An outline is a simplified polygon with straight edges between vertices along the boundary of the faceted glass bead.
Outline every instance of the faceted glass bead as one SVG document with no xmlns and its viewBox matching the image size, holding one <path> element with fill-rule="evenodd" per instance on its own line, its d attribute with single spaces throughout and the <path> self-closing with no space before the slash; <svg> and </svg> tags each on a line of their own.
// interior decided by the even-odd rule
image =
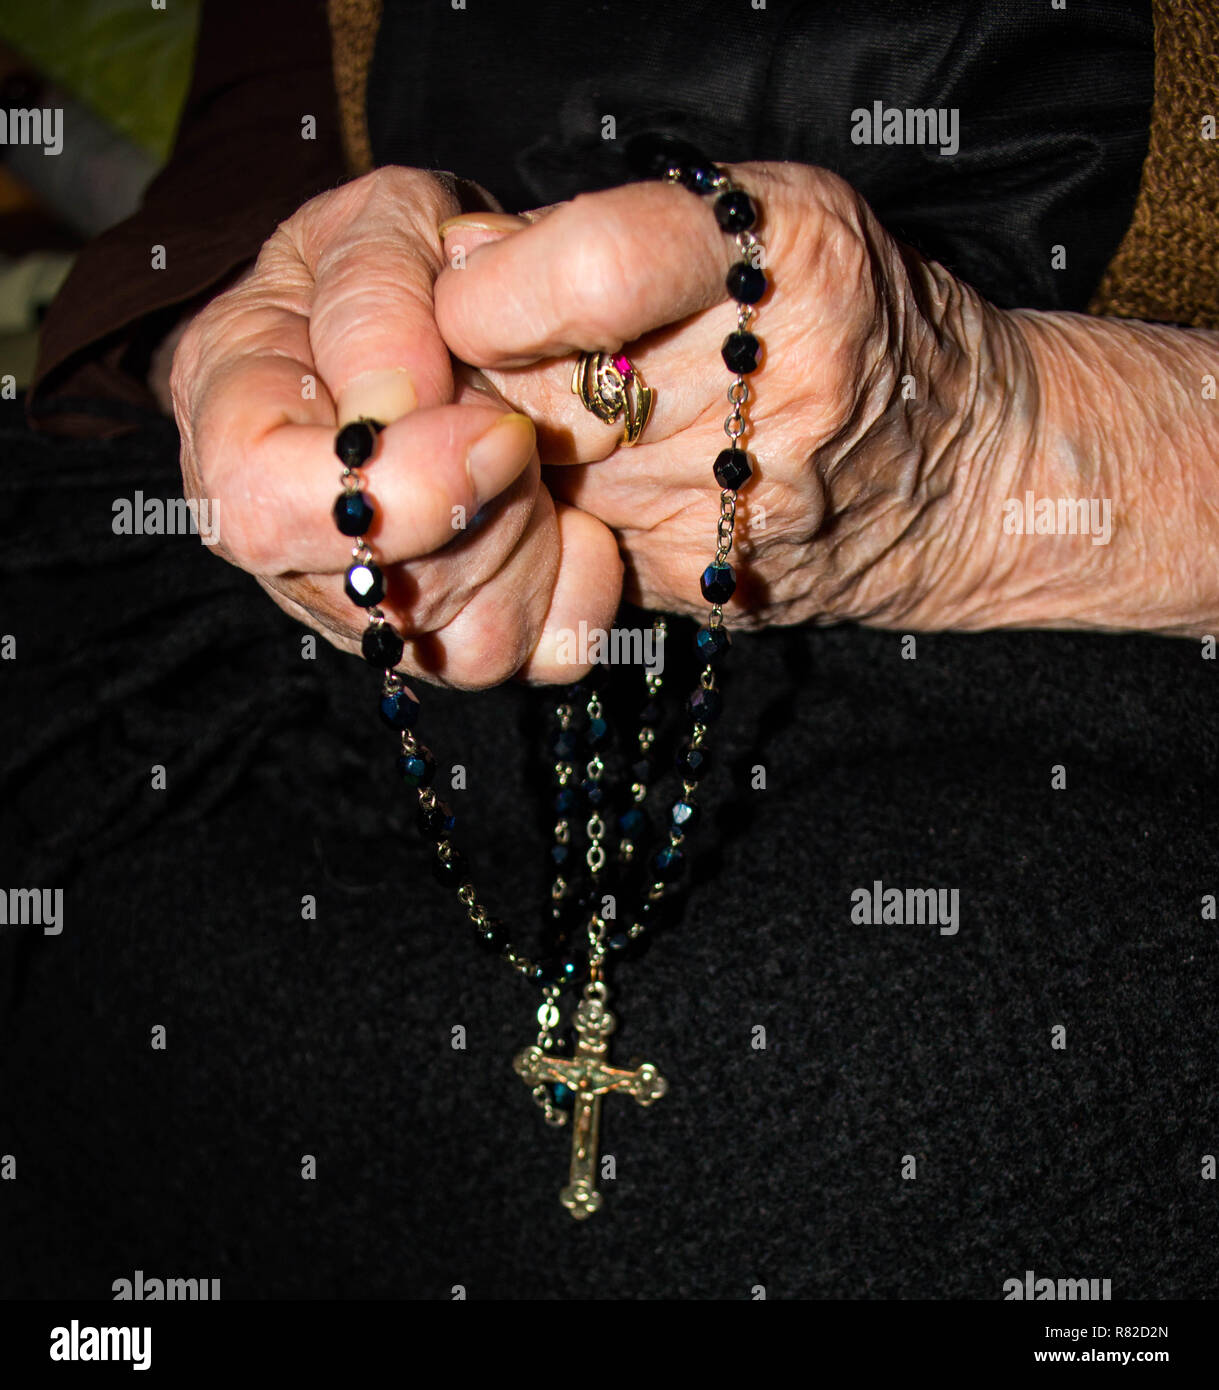
<svg viewBox="0 0 1219 1390">
<path fill-rule="evenodd" d="M 575 787 L 568 786 L 558 790 L 555 797 L 555 809 L 558 816 L 565 817 L 574 813 L 580 808 L 580 799 Z"/>
<path fill-rule="evenodd" d="M 684 186 L 701 195 L 705 195 L 713 191 L 714 183 L 719 171 L 710 163 L 700 159 L 686 165 L 680 180 Z"/>
<path fill-rule="evenodd" d="M 387 670 L 395 667 L 402 658 L 404 647 L 403 641 L 392 627 L 385 623 L 374 623 L 365 628 L 361 638 L 361 648 L 364 659 L 373 665 Z"/>
<path fill-rule="evenodd" d="M 606 940 L 606 948 L 610 955 L 627 960 L 637 960 L 646 953 L 649 943 L 649 938 L 646 932 L 632 938 L 626 929 L 615 933 Z"/>
<path fill-rule="evenodd" d="M 697 723 L 708 724 L 713 723 L 720 715 L 722 708 L 722 696 L 718 690 L 706 690 L 700 686 L 691 695 L 688 702 L 688 711 Z"/>
<path fill-rule="evenodd" d="M 562 1082 L 548 1083 L 547 1089 L 549 1090 L 551 1103 L 558 1110 L 565 1112 L 571 1111 L 574 1105 L 574 1091 Z"/>
<path fill-rule="evenodd" d="M 683 830 L 691 829 L 697 822 L 699 809 L 694 803 L 684 800 L 679 800 L 673 806 L 671 812 L 671 820 L 674 827 Z"/>
<path fill-rule="evenodd" d="M 673 846 L 665 846 L 651 860 L 650 867 L 657 880 L 661 882 L 669 882 L 678 877 L 684 865 L 684 855 L 681 850 Z"/>
<path fill-rule="evenodd" d="M 696 646 L 699 653 L 706 661 L 713 662 L 723 655 L 730 647 L 730 638 L 727 629 L 721 626 L 714 628 L 701 628 L 696 637 Z"/>
<path fill-rule="evenodd" d="M 507 937 L 502 923 L 497 920 L 489 919 L 485 924 L 475 929 L 475 940 L 478 947 L 489 954 L 499 953 L 507 943 Z"/>
<path fill-rule="evenodd" d="M 527 977 L 531 982 L 544 986 L 559 984 L 562 962 L 555 958 L 549 957 L 534 964 Z"/>
<path fill-rule="evenodd" d="M 745 451 L 735 448 L 728 448 L 718 454 L 713 467 L 714 476 L 722 489 L 737 490 L 752 476 L 752 469 Z"/>
<path fill-rule="evenodd" d="M 587 736 L 589 747 L 595 749 L 603 747 L 608 740 L 609 734 L 609 725 L 604 717 L 591 717 L 588 723 Z"/>
<path fill-rule="evenodd" d="M 631 782 L 646 786 L 650 784 L 653 774 L 653 765 L 651 760 L 645 757 L 633 761 L 630 767 Z"/>
<path fill-rule="evenodd" d="M 557 759 L 565 761 L 573 758 L 579 745 L 577 737 L 573 729 L 560 730 L 555 736 L 552 746 L 554 754 Z"/>
<path fill-rule="evenodd" d="M 436 765 L 430 754 L 418 752 L 411 754 L 405 754 L 398 757 L 397 766 L 400 775 L 407 785 L 416 788 L 429 786 L 435 777 Z"/>
<path fill-rule="evenodd" d="M 733 233 L 749 229 L 754 225 L 756 218 L 756 211 L 749 195 L 742 190 L 732 190 L 722 193 L 716 200 L 714 206 L 716 218 L 721 228 L 725 231 Z"/>
<path fill-rule="evenodd" d="M 664 178 L 670 164 L 684 167 L 708 163 L 695 146 L 678 137 L 658 132 L 647 132 L 635 136 L 627 143 L 626 156 L 629 168 L 640 178 Z"/>
<path fill-rule="evenodd" d="M 340 532 L 349 537 L 356 537 L 364 535 L 372 524 L 375 514 L 374 509 L 364 494 L 358 491 L 340 493 L 333 506 L 333 514 L 336 525 Z"/>
<path fill-rule="evenodd" d="M 637 806 L 630 808 L 618 818 L 618 827 L 622 837 L 634 841 L 647 831 L 647 817 L 641 808 Z"/>
<path fill-rule="evenodd" d="M 371 562 L 358 562 L 348 569 L 345 581 L 345 590 L 350 600 L 362 608 L 371 607 L 381 602 L 384 596 L 384 581 L 382 573 L 376 564 Z"/>
<path fill-rule="evenodd" d="M 454 829 L 456 822 L 456 816 L 444 802 L 436 801 L 432 807 L 419 806 L 417 819 L 420 831 L 424 836 L 437 840 L 445 839 Z"/>
<path fill-rule="evenodd" d="M 662 712 L 660 703 L 655 700 L 648 700 L 641 708 L 639 712 L 639 721 L 642 727 L 655 727 L 661 722 Z"/>
<path fill-rule="evenodd" d="M 725 603 L 731 598 L 736 586 L 735 572 L 731 565 L 713 563 L 706 568 L 701 577 L 701 590 L 704 597 L 710 603 L 719 605 Z"/>
<path fill-rule="evenodd" d="M 766 276 L 761 269 L 742 261 L 731 266 L 726 278 L 726 286 L 730 297 L 740 303 L 753 304 L 759 301 L 767 289 Z"/>
<path fill-rule="evenodd" d="M 758 366 L 761 345 L 758 339 L 751 333 L 742 330 L 731 333 L 725 338 L 721 350 L 722 357 L 729 370 L 739 375 L 747 375 L 753 372 Z"/>
<path fill-rule="evenodd" d="M 571 858 L 571 845 L 556 843 L 550 847 L 550 855 L 552 862 L 556 868 L 563 868 Z"/>
<path fill-rule="evenodd" d="M 600 808 L 605 803 L 605 789 L 601 783 L 586 780 L 580 785 L 587 807 L 594 809 Z"/>
<path fill-rule="evenodd" d="M 379 707 L 381 719 L 394 731 L 405 731 L 411 729 L 417 721 L 420 708 L 419 704 L 408 696 L 405 690 L 400 689 L 382 695 Z"/>
<path fill-rule="evenodd" d="M 335 444 L 335 453 L 345 466 L 352 469 L 360 467 L 371 457 L 375 446 L 377 432 L 380 427 L 373 422 L 365 421 L 356 421 L 344 426 L 337 434 Z"/>
<path fill-rule="evenodd" d="M 679 750 L 676 759 L 677 770 L 688 780 L 697 782 L 707 770 L 708 762 L 708 756 L 706 750 L 701 747 L 697 748 L 685 743 Z"/>
<path fill-rule="evenodd" d="M 433 873 L 438 882 L 447 887 L 458 887 L 468 879 L 468 865 L 464 855 L 454 849 L 447 862 L 437 856 L 433 861 Z"/>
</svg>

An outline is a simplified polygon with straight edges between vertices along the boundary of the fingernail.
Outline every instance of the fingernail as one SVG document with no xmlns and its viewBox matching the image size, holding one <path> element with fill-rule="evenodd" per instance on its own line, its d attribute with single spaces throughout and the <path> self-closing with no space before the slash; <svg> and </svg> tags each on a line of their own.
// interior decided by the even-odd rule
<svg viewBox="0 0 1219 1390">
<path fill-rule="evenodd" d="M 474 442 L 467 455 L 467 471 L 480 505 L 496 496 L 519 475 L 536 447 L 536 434 L 532 421 L 522 414 L 515 413 L 502 416 L 493 427 Z"/>
<path fill-rule="evenodd" d="M 377 420 L 387 424 L 411 412 L 418 405 L 418 397 L 409 372 L 404 368 L 385 370 L 374 370 L 358 374 L 343 390 L 337 403 L 340 425 L 362 418 Z"/>
<path fill-rule="evenodd" d="M 527 219 L 516 215 L 481 212 L 458 215 L 450 218 L 439 224 L 438 231 L 442 239 L 452 231 L 461 229 L 495 231 L 514 231 L 531 225 Z"/>
</svg>

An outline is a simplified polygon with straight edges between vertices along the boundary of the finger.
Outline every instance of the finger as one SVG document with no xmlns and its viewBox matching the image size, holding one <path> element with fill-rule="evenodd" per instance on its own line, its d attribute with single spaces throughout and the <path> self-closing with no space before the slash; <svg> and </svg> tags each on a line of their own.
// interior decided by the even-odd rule
<svg viewBox="0 0 1219 1390">
<path fill-rule="evenodd" d="M 314 282 L 309 328 L 312 358 L 335 401 L 340 424 L 361 417 L 393 422 L 414 409 L 441 404 L 453 396 L 449 354 L 434 324 L 431 287 L 442 263 L 437 221 L 458 209 L 452 191 L 440 182 L 416 171 L 389 167 L 360 178 L 308 204 L 284 224 Z"/>
<path fill-rule="evenodd" d="M 713 443 L 719 423 L 731 410 L 724 395 L 729 380 L 718 351 L 726 334 L 735 327 L 735 318 L 725 305 L 671 327 L 640 337 L 630 345 L 628 356 L 634 372 L 653 394 L 650 415 L 639 444 L 619 452 L 624 431 L 621 420 L 607 424 L 586 408 L 572 386 L 576 358 L 544 359 L 528 367 L 485 370 L 484 374 L 511 407 L 535 419 L 542 462 L 548 465 L 586 464 L 615 455 L 619 463 L 650 445 L 666 442 L 697 424 L 706 424 Z"/>
<path fill-rule="evenodd" d="M 506 368 L 577 351 L 609 350 L 726 298 L 725 278 L 734 250 L 700 200 L 678 186 L 647 182 L 576 197 L 531 226 L 471 251 L 462 270 L 445 269 L 435 284 L 435 314 L 440 331 L 454 354 L 480 367 Z"/>
<path fill-rule="evenodd" d="M 623 566 L 613 533 L 594 517 L 565 504 L 554 503 L 558 525 L 560 562 L 554 588 L 536 643 L 520 674 L 537 683 L 560 683 L 578 680 L 592 664 L 573 664 L 565 657 L 572 644 L 563 640 L 563 634 L 577 631 L 582 620 L 590 630 L 611 628 L 622 598 Z"/>
<path fill-rule="evenodd" d="M 553 504 L 545 490 L 535 489 L 522 533 L 487 577 L 472 582 L 467 561 L 456 555 L 437 556 L 428 562 L 431 582 L 445 583 L 450 601 L 427 630 L 413 629 L 408 618 L 417 575 L 413 566 L 397 566 L 380 608 L 406 642 L 400 672 L 461 689 L 484 689 L 510 678 L 526 662 L 542 631 L 560 566 L 560 544 Z M 286 600 L 280 605 L 306 616 L 336 647 L 358 653 L 364 623 L 345 595 L 340 576 L 324 575 L 268 580 L 270 591 Z"/>
<path fill-rule="evenodd" d="M 196 439 L 200 452 L 216 460 L 208 489 L 218 503 L 221 549 L 227 557 L 254 574 L 338 572 L 348 566 L 353 540 L 339 533 L 331 511 L 340 491 L 333 424 L 279 424 L 257 433 L 263 413 L 263 387 L 278 373 L 292 370 L 276 360 L 258 359 L 233 376 L 236 386 L 230 399 L 220 385 L 198 425 Z M 414 412 L 379 433 L 375 453 L 363 469 L 364 489 L 375 516 L 365 534 L 381 566 L 423 556 L 449 544 L 528 467 L 536 449 L 533 425 L 527 417 L 485 406 L 450 405 Z"/>
</svg>

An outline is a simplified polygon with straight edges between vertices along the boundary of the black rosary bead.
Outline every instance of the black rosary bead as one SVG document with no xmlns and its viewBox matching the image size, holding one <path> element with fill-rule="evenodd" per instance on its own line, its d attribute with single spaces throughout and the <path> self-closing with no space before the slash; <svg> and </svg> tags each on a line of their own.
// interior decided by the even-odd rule
<svg viewBox="0 0 1219 1390">
<path fill-rule="evenodd" d="M 722 229 L 727 232 L 734 233 L 747 230 L 753 226 L 756 220 L 756 211 L 753 203 L 748 194 L 739 189 L 724 192 L 715 200 L 714 207 L 716 219 Z"/>
<path fill-rule="evenodd" d="M 640 807 L 632 806 L 618 818 L 618 828 L 622 837 L 632 841 L 636 841 L 647 832 L 648 824 L 646 815 Z"/>
<path fill-rule="evenodd" d="M 377 421 L 361 420 L 347 424 L 337 434 L 335 444 L 335 453 L 346 468 L 355 469 L 366 463 L 371 456 L 375 447 L 377 433 L 383 428 Z"/>
<path fill-rule="evenodd" d="M 364 631 L 361 638 L 361 648 L 364 659 L 373 665 L 388 670 L 396 666 L 401 660 L 404 649 L 404 642 L 389 624 L 382 622 L 377 622 L 369 625 Z"/>
<path fill-rule="evenodd" d="M 375 606 L 384 598 L 384 579 L 381 571 L 375 563 L 369 561 L 355 563 L 348 569 L 345 580 L 345 590 L 350 600 L 357 605 L 364 608 Z"/>
<path fill-rule="evenodd" d="M 741 375 L 747 375 L 755 371 L 758 365 L 761 345 L 758 339 L 751 333 L 741 330 L 728 335 L 725 339 L 721 350 L 723 361 L 731 372 Z"/>
<path fill-rule="evenodd" d="M 662 848 L 651 860 L 650 867 L 656 879 L 661 882 L 668 883 L 679 877 L 684 866 L 684 853 L 675 846 L 669 845 Z"/>
<path fill-rule="evenodd" d="M 364 535 L 372 525 L 375 515 L 374 508 L 362 492 L 354 491 L 341 493 L 333 506 L 333 516 L 338 529 L 344 536 L 357 537 Z"/>
<path fill-rule="evenodd" d="M 641 708 L 638 716 L 641 727 L 654 727 L 660 724 L 663 713 L 659 702 L 653 699 L 648 699 Z"/>
<path fill-rule="evenodd" d="M 761 299 L 767 289 L 767 278 L 762 270 L 743 261 L 733 265 L 727 273 L 726 282 L 727 290 L 731 298 L 740 303 L 755 304 Z"/>
<path fill-rule="evenodd" d="M 719 453 L 713 466 L 714 475 L 721 488 L 736 491 L 752 476 L 752 469 L 745 451 L 737 448 L 728 448 Z"/>
<path fill-rule="evenodd" d="M 434 758 L 427 751 L 421 750 L 414 753 L 401 755 L 397 760 L 398 771 L 404 782 L 409 786 L 419 788 L 430 786 L 437 770 Z"/>
<path fill-rule="evenodd" d="M 700 195 L 705 195 L 714 191 L 715 182 L 719 175 L 719 170 L 708 161 L 699 159 L 684 165 L 678 180 L 684 187 Z"/>
<path fill-rule="evenodd" d="M 730 648 L 730 639 L 728 631 L 722 625 L 714 628 L 704 627 L 696 635 L 697 652 L 708 662 L 712 663 L 719 659 Z"/>
<path fill-rule="evenodd" d="M 709 690 L 700 686 L 689 697 L 687 709 L 697 723 L 710 724 L 718 720 L 722 707 L 722 696 L 718 690 Z"/>
<path fill-rule="evenodd" d="M 404 690 L 399 689 L 383 694 L 380 701 L 379 710 L 383 722 L 396 731 L 406 731 L 413 727 L 417 720 L 419 711 L 419 704 L 409 697 Z"/>
<path fill-rule="evenodd" d="M 637 960 L 645 954 L 650 943 L 646 932 L 633 937 L 625 929 L 607 937 L 605 944 L 607 952 L 611 957 L 631 961 Z"/>
<path fill-rule="evenodd" d="M 579 741 L 575 732 L 570 729 L 559 731 L 555 736 L 552 745 L 552 749 L 556 759 L 566 761 L 574 757 L 579 747 Z"/>
<path fill-rule="evenodd" d="M 732 566 L 726 563 L 712 563 L 703 572 L 700 582 L 702 594 L 709 603 L 720 605 L 728 601 L 733 595 L 736 585 L 735 571 Z"/>
<path fill-rule="evenodd" d="M 629 167 L 640 179 L 664 179 L 669 168 L 675 166 L 683 168 L 709 164 L 700 151 L 687 141 L 672 135 L 656 132 L 646 132 L 632 137 L 626 145 L 626 159 Z"/>
<path fill-rule="evenodd" d="M 417 820 L 421 835 L 438 841 L 447 837 L 455 827 L 456 817 L 446 804 L 438 800 L 429 806 L 420 804 Z"/>
<path fill-rule="evenodd" d="M 705 749 L 684 743 L 676 755 L 676 767 L 685 780 L 696 782 L 706 773 L 708 762 L 708 755 Z"/>
<path fill-rule="evenodd" d="M 560 982 L 562 963 L 559 959 L 551 957 L 532 964 L 527 974 L 527 978 L 533 983 L 549 989 Z"/>
<path fill-rule="evenodd" d="M 488 954 L 496 954 L 503 950 L 507 944 L 507 937 L 502 923 L 493 919 L 489 919 L 475 928 L 475 941 L 477 946 Z"/>
</svg>

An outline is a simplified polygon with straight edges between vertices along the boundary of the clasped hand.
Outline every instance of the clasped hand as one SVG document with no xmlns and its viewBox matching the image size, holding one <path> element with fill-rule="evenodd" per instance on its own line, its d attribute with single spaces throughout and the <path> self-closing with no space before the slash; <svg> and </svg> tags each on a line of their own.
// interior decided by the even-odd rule
<svg viewBox="0 0 1219 1390">
<path fill-rule="evenodd" d="M 427 172 L 389 166 L 310 200 L 275 231 L 248 273 L 193 318 L 177 346 L 169 389 L 181 435 L 186 494 L 218 503 L 221 553 L 256 577 L 283 609 L 355 652 L 363 620 L 342 590 L 351 547 L 330 519 L 340 467 L 332 452 L 336 426 L 364 415 L 386 423 L 365 484 L 377 515 L 368 540 L 387 577 L 384 611 L 407 641 L 403 672 L 454 687 L 486 687 L 512 676 L 561 683 L 582 673 L 559 660 L 563 629 L 610 626 L 622 596 L 665 612 L 705 613 L 697 580 L 713 549 L 720 490 L 711 472 L 729 409 L 720 343 L 736 322 L 724 281 L 736 253 L 703 200 L 669 183 L 642 183 L 593 194 L 523 217 L 460 213 L 450 188 Z M 733 180 L 757 195 L 770 289 L 757 308 L 764 359 L 751 381 L 749 449 L 756 471 L 740 497 L 736 559 L 740 584 L 726 615 L 734 626 L 851 620 L 907 628 L 983 625 L 1000 555 L 976 536 L 978 509 L 995 508 L 1027 482 L 1035 389 L 1030 352 L 1018 324 L 947 273 L 894 242 L 847 183 L 816 167 L 759 163 L 730 167 Z M 624 347 L 657 395 L 652 420 L 635 448 L 584 409 L 570 388 L 574 353 Z"/>
</svg>

